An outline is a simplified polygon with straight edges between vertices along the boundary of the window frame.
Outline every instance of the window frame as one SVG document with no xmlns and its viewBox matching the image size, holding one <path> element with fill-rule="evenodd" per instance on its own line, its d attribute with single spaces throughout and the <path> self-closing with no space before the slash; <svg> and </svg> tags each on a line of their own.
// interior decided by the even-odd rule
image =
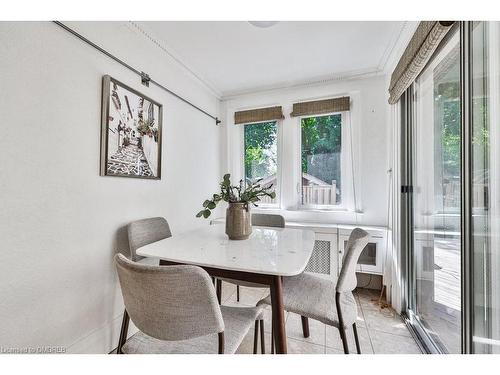
<svg viewBox="0 0 500 375">
<path fill-rule="evenodd" d="M 240 135 L 240 141 L 239 166 L 242 178 L 246 178 L 245 161 L 245 136 L 244 131 L 246 125 L 252 125 L 270 122 L 274 122 L 276 125 L 277 158 L 276 184 L 274 186 L 274 190 L 276 194 L 276 203 L 257 203 L 259 207 L 252 207 L 255 209 L 282 209 L 282 192 L 281 188 L 282 184 L 282 170 L 281 166 L 282 156 L 282 131 L 281 120 L 277 119 L 278 120 L 262 121 L 252 122 L 241 124 Z"/>
<path fill-rule="evenodd" d="M 296 176 L 297 210 L 302 211 L 325 211 L 329 212 L 342 211 L 355 211 L 353 195 L 353 170 L 352 129 L 347 128 L 353 124 L 350 120 L 350 115 L 349 111 L 338 111 L 322 114 L 298 116 L 296 125 L 297 133 L 297 149 L 295 153 L 296 157 Z M 301 165 L 302 155 L 302 119 L 316 117 L 323 117 L 341 114 L 341 203 L 334 205 L 302 204 L 302 169 Z"/>
</svg>

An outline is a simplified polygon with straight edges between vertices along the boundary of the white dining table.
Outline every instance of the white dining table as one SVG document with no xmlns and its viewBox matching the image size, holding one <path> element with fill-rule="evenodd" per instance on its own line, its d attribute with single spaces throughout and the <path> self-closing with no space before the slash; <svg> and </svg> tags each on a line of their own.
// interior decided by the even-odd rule
<svg viewBox="0 0 500 375">
<path fill-rule="evenodd" d="M 211 225 L 202 228 L 186 232 L 149 244 L 137 249 L 137 254 L 144 257 L 158 258 L 161 265 L 189 264 L 202 267 L 213 277 L 222 277 L 268 285 L 270 289 L 274 335 L 277 353 L 286 353 L 287 351 L 283 303 L 282 277 L 294 276 L 303 272 L 311 256 L 314 245 L 314 232 L 310 230 L 285 228 L 253 227 L 252 233 L 247 240 L 230 240 L 225 233 L 225 225 Z"/>
</svg>

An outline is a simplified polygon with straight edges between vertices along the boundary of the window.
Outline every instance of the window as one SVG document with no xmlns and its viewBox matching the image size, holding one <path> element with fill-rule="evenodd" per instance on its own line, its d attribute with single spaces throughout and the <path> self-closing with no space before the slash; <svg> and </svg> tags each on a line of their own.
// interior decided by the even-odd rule
<svg viewBox="0 0 500 375">
<path fill-rule="evenodd" d="M 276 210 L 296 211 L 300 217 L 300 211 L 309 211 L 312 218 L 318 212 L 318 220 L 323 215 L 322 211 L 355 213 L 357 207 L 354 178 L 358 160 L 353 157 L 353 145 L 359 144 L 356 117 L 351 115 L 350 97 L 345 96 L 332 99 L 293 102 L 290 118 L 282 115 L 282 107 L 268 107 L 255 110 L 234 111 L 235 126 L 230 128 L 227 134 L 229 155 L 228 164 L 232 175 L 254 182 L 260 179 L 260 185 L 266 187 L 272 185 L 277 197 L 273 199 L 263 199 L 258 205 L 270 212 Z M 266 111 L 279 109 L 269 115 Z"/>
<path fill-rule="evenodd" d="M 261 184 L 264 187 L 273 185 L 278 196 L 278 179 L 277 177 L 278 167 L 278 129 L 276 120 L 271 122 L 265 122 L 249 124 L 244 125 L 244 162 L 245 178 L 253 182 L 262 179 Z M 268 205 L 278 203 L 278 197 L 272 199 L 268 197 L 262 198 L 261 204 Z"/>
<path fill-rule="evenodd" d="M 305 206 L 337 206 L 341 204 L 342 200 L 341 177 L 342 179 L 342 162 L 341 158 L 342 142 L 342 114 L 337 113 L 335 114 L 301 118 L 301 203 Z"/>
</svg>

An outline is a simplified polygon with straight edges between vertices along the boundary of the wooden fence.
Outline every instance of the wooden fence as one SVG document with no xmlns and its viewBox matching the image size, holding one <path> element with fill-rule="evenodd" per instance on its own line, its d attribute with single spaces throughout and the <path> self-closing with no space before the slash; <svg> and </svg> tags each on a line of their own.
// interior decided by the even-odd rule
<svg viewBox="0 0 500 375">
<path fill-rule="evenodd" d="M 302 186 L 302 205 L 337 205 L 336 190 L 336 181 L 332 181 L 332 185 L 314 185 L 314 184 Z M 268 197 L 261 197 L 259 204 L 272 204 L 276 203 L 276 199 L 272 199 Z"/>
<path fill-rule="evenodd" d="M 302 205 L 333 205 L 337 204 L 336 199 L 336 181 L 332 181 L 332 185 L 302 185 Z"/>
</svg>

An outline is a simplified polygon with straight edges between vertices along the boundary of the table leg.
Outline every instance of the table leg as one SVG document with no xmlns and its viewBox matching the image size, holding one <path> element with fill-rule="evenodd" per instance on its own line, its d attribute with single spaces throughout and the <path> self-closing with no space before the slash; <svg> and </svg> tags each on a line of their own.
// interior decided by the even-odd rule
<svg viewBox="0 0 500 375">
<path fill-rule="evenodd" d="M 282 281 L 281 276 L 273 276 L 273 282 L 270 288 L 271 293 L 272 314 L 276 351 L 277 354 L 286 354 L 287 352 L 286 333 L 285 328 L 284 309 L 283 300 L 282 285 Z"/>
</svg>

